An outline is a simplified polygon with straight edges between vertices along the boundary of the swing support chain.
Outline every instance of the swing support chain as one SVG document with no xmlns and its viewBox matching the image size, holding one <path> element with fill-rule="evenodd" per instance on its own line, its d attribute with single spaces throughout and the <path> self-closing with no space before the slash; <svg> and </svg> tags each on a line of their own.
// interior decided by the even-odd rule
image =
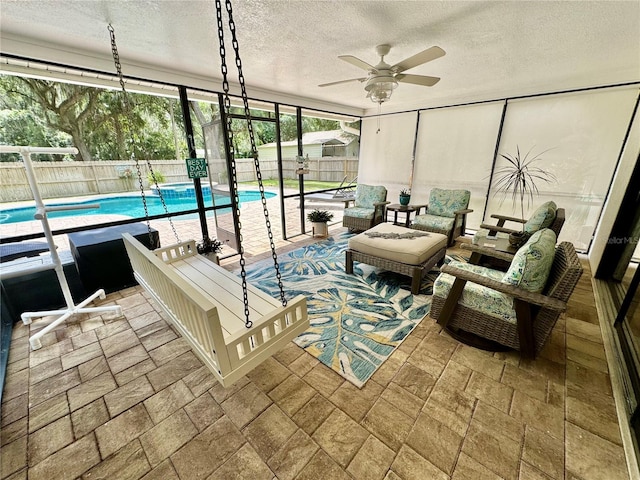
<svg viewBox="0 0 640 480">
<path fill-rule="evenodd" d="M 238 192 L 238 184 L 232 126 L 232 119 L 230 115 L 231 104 L 229 93 L 228 71 L 226 61 L 226 52 L 224 38 L 224 26 L 222 18 L 222 7 L 221 0 L 215 0 L 218 32 L 220 48 L 221 70 L 223 79 L 224 105 L 227 127 L 227 133 L 232 173 L 232 184 L 238 221 L 240 264 L 245 310 L 245 324 L 249 329 L 253 323 L 249 320 L 249 314 L 243 239 L 241 228 L 239 199 Z M 236 64 L 244 109 L 254 162 L 265 220 L 282 305 L 286 307 L 287 301 L 284 291 L 268 210 L 253 128 L 239 50 L 239 45 L 236 34 L 236 26 L 234 21 L 231 0 L 226 0 L 225 5 L 229 20 L 229 27 L 232 37 L 232 46 L 234 50 Z"/>
<path fill-rule="evenodd" d="M 115 36 L 115 31 L 112 25 L 108 23 L 108 29 L 110 36 L 112 54 L 117 74 L 121 88 L 122 97 L 126 116 L 126 127 L 129 133 L 131 142 L 131 159 L 135 164 L 137 174 L 138 184 L 140 190 L 149 237 L 149 242 L 151 246 L 154 242 L 149 217 L 147 201 L 145 193 L 142 173 L 139 161 L 135 154 L 137 144 L 135 135 L 129 123 L 129 115 L 132 111 L 128 93 L 125 87 L 120 59 Z M 154 183 L 165 214 L 169 214 L 168 209 L 160 188 L 150 160 L 146 160 L 146 164 Z M 171 217 L 167 217 L 171 228 L 177 242 L 180 243 L 179 236 Z"/>
</svg>

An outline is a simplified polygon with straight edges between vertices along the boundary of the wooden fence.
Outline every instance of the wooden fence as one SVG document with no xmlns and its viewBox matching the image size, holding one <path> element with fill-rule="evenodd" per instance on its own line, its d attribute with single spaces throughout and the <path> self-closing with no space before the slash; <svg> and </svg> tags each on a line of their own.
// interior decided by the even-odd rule
<svg viewBox="0 0 640 480">
<path fill-rule="evenodd" d="M 137 173 L 133 162 L 111 161 L 96 161 L 92 162 L 32 162 L 42 198 L 47 199 L 101 194 L 133 192 L 138 190 Z M 309 173 L 304 176 L 307 180 L 340 181 L 346 176 L 350 180 L 356 177 L 358 169 L 358 158 L 350 157 L 309 158 L 308 167 Z M 0 199 L 1 203 L 29 200 L 33 198 L 27 180 L 24 168 L 21 162 L 0 162 Z M 163 175 L 165 183 L 189 181 L 184 160 L 155 160 L 151 162 L 154 171 Z M 236 167 L 239 183 L 257 180 L 252 159 L 238 159 Z M 226 164 L 224 160 L 211 160 L 212 182 L 227 184 Z M 277 161 L 260 161 L 262 179 L 278 179 Z M 283 178 L 296 178 L 297 161 L 293 159 L 283 159 Z M 144 185 L 148 189 L 146 161 L 139 161 Z"/>
</svg>

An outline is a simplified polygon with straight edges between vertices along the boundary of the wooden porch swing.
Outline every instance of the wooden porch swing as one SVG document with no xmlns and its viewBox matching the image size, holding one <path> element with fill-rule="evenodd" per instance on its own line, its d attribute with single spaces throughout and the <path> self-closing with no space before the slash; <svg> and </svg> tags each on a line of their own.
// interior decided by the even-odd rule
<svg viewBox="0 0 640 480">
<path fill-rule="evenodd" d="M 177 241 L 174 245 L 151 251 L 129 234 L 123 234 L 125 246 L 134 271 L 135 278 L 164 310 L 172 323 L 198 356 L 224 387 L 231 385 L 276 352 L 309 327 L 306 298 L 300 295 L 288 302 L 284 293 L 266 202 L 238 47 L 230 0 L 226 4 L 245 112 L 262 203 L 281 300 L 276 300 L 254 286 L 247 284 L 242 239 L 235 156 L 231 126 L 229 89 L 225 53 L 221 1 L 216 0 L 216 6 L 226 120 L 227 149 L 229 153 L 234 200 L 233 205 L 238 221 L 241 276 L 236 276 L 198 253 L 198 249 L 194 240 L 180 242 L 175 228 L 171 225 Z M 109 25 L 112 51 L 124 98 L 128 101 L 118 55 L 113 27 Z M 148 226 L 150 227 L 140 168 L 136 157 L 136 168 Z M 151 172 L 151 164 L 147 159 L 147 165 Z M 166 213 L 166 205 L 161 198 Z"/>
</svg>

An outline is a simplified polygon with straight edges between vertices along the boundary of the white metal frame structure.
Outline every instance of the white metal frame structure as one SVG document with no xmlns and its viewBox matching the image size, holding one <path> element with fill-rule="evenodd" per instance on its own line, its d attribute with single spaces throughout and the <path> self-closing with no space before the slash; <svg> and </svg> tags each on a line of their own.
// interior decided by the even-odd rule
<svg viewBox="0 0 640 480">
<path fill-rule="evenodd" d="M 61 315 L 47 326 L 30 337 L 29 341 L 33 351 L 42 347 L 40 338 L 73 315 L 84 313 L 114 312 L 118 315 L 122 315 L 122 310 L 120 306 L 85 307 L 97 298 L 103 299 L 107 296 L 102 288 L 78 304 L 75 304 L 64 272 L 62 263 L 58 255 L 47 217 L 48 212 L 67 210 L 99 208 L 97 204 L 78 206 L 45 206 L 41 198 L 31 160 L 31 154 L 35 153 L 56 154 L 77 154 L 78 150 L 74 148 L 62 148 L 11 146 L 0 145 L 0 153 L 18 153 L 22 156 L 28 181 L 35 201 L 36 211 L 34 218 L 41 221 L 44 233 L 49 247 L 52 263 L 20 270 L 6 274 L 1 274 L 0 278 L 10 278 L 52 269 L 55 270 L 67 307 L 63 309 L 35 312 L 25 312 L 21 314 L 21 319 L 25 325 L 31 324 L 33 318 Z"/>
</svg>

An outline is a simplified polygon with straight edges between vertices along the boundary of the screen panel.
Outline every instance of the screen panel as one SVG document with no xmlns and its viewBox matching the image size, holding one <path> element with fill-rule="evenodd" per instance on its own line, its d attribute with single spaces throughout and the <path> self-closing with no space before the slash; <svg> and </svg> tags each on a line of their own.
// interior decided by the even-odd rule
<svg viewBox="0 0 640 480">
<path fill-rule="evenodd" d="M 475 211 L 467 216 L 467 229 L 477 229 L 481 222 L 488 189 L 492 163 L 503 109 L 503 102 L 494 102 L 486 104 L 422 111 L 420 115 L 411 203 L 428 203 L 430 189 L 435 187 L 449 189 L 466 189 L 471 191 L 470 208 Z"/>
<path fill-rule="evenodd" d="M 400 189 L 407 188 L 410 180 L 413 155 L 413 149 L 418 112 L 408 112 L 410 113 L 396 114 L 362 119 L 360 155 L 360 166 L 358 174 L 358 183 L 385 185 L 388 191 L 388 200 L 395 202 Z"/>
<path fill-rule="evenodd" d="M 571 241 L 578 250 L 586 251 L 593 235 L 618 159 L 623 141 L 630 122 L 637 94 L 637 88 L 626 88 L 539 97 L 509 102 L 503 127 L 499 154 L 515 155 L 519 149 L 522 158 L 529 152 L 529 159 L 539 154 L 540 160 L 532 164 L 553 174 L 557 180 L 550 184 L 540 181 L 536 183 L 540 193 L 530 202 L 525 202 L 524 219 L 528 217 L 541 203 L 551 199 L 566 210 L 566 219 L 559 240 Z M 505 195 L 496 192 L 494 174 L 487 212 L 521 216 L 519 201 L 515 206 L 511 199 L 511 194 Z M 496 171 L 507 165 L 507 161 L 499 155 L 496 162 Z"/>
</svg>

